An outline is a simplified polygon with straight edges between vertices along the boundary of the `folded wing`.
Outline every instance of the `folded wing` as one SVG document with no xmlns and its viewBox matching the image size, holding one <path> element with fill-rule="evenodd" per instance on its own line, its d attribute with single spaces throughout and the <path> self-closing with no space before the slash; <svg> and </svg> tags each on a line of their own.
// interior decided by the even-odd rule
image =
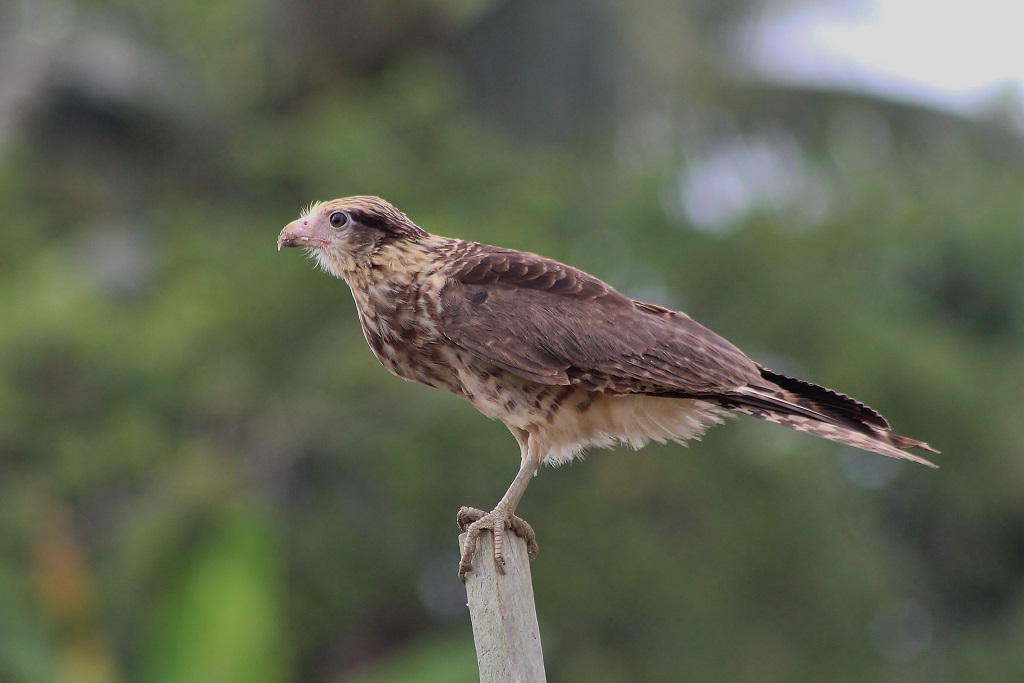
<svg viewBox="0 0 1024 683">
<path fill-rule="evenodd" d="M 471 243 L 455 261 L 442 292 L 441 331 L 452 342 L 505 371 L 541 384 L 574 386 L 607 394 L 649 394 L 711 400 L 726 408 L 852 446 L 931 465 L 928 461 L 902 450 L 913 446 L 932 451 L 925 443 L 891 433 L 886 419 L 868 406 L 829 389 L 770 371 L 752 361 L 738 348 L 680 312 L 629 299 L 601 281 L 572 267 L 532 254 Z"/>
</svg>

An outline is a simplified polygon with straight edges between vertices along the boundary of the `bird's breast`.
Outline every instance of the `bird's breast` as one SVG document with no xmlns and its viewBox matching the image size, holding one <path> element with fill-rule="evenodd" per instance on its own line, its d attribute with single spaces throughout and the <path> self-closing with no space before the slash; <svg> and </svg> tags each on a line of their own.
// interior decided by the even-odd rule
<svg viewBox="0 0 1024 683">
<path fill-rule="evenodd" d="M 437 325 L 438 316 L 433 302 L 438 299 L 437 291 L 441 284 L 430 278 L 411 277 L 392 277 L 384 280 L 350 283 L 357 308 L 359 320 L 367 342 L 374 354 L 387 370 L 404 379 L 459 393 L 456 378 L 443 351 L 445 341 Z"/>
</svg>

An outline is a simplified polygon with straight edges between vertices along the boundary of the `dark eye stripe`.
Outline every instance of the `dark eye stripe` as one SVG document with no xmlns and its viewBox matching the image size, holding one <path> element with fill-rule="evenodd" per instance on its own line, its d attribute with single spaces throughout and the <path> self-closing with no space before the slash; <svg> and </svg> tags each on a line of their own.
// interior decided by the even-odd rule
<svg viewBox="0 0 1024 683">
<path fill-rule="evenodd" d="M 355 221 L 364 226 L 377 229 L 390 233 L 394 232 L 393 226 L 387 218 L 375 213 L 359 211 L 352 211 L 352 217 Z"/>
</svg>

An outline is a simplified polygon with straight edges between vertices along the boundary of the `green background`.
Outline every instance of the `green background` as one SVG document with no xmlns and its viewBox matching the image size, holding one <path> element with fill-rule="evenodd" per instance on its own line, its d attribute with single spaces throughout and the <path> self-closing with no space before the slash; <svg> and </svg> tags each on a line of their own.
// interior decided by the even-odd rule
<svg viewBox="0 0 1024 683">
<path fill-rule="evenodd" d="M 390 377 L 362 340 L 347 288 L 295 252 L 276 253 L 276 233 L 312 200 L 357 194 L 383 195 L 432 232 L 544 253 L 592 272 L 631 296 L 685 310 L 769 366 L 847 392 L 883 412 L 897 430 L 940 448 L 939 471 L 906 465 L 746 419 L 715 429 L 698 445 L 594 452 L 581 462 L 540 472 L 518 510 L 536 528 L 542 552 L 532 568 L 549 681 L 1003 681 L 1024 676 L 1024 151 L 1008 98 L 972 119 L 837 91 L 777 86 L 737 76 L 738 33 L 759 5 L 716 1 L 263 0 L 26 2 L 0 5 L 0 370 L 0 681 L 88 682 L 474 681 L 477 673 L 464 591 L 457 581 L 457 508 L 496 503 L 518 467 L 516 443 L 504 428 L 453 397 Z"/>
</svg>

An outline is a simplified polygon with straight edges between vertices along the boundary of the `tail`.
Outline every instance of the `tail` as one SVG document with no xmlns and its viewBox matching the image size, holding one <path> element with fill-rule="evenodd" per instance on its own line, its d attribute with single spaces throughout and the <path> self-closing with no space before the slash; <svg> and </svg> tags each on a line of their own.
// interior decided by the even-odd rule
<svg viewBox="0 0 1024 683">
<path fill-rule="evenodd" d="M 719 405 L 734 411 L 847 445 L 874 452 L 890 457 L 908 460 L 932 467 L 938 467 L 933 463 L 904 449 L 916 448 L 933 453 L 939 452 L 924 442 L 893 433 L 885 419 L 871 408 L 849 397 L 823 387 L 775 373 L 758 365 L 763 382 L 749 385 L 718 399 Z"/>
</svg>

